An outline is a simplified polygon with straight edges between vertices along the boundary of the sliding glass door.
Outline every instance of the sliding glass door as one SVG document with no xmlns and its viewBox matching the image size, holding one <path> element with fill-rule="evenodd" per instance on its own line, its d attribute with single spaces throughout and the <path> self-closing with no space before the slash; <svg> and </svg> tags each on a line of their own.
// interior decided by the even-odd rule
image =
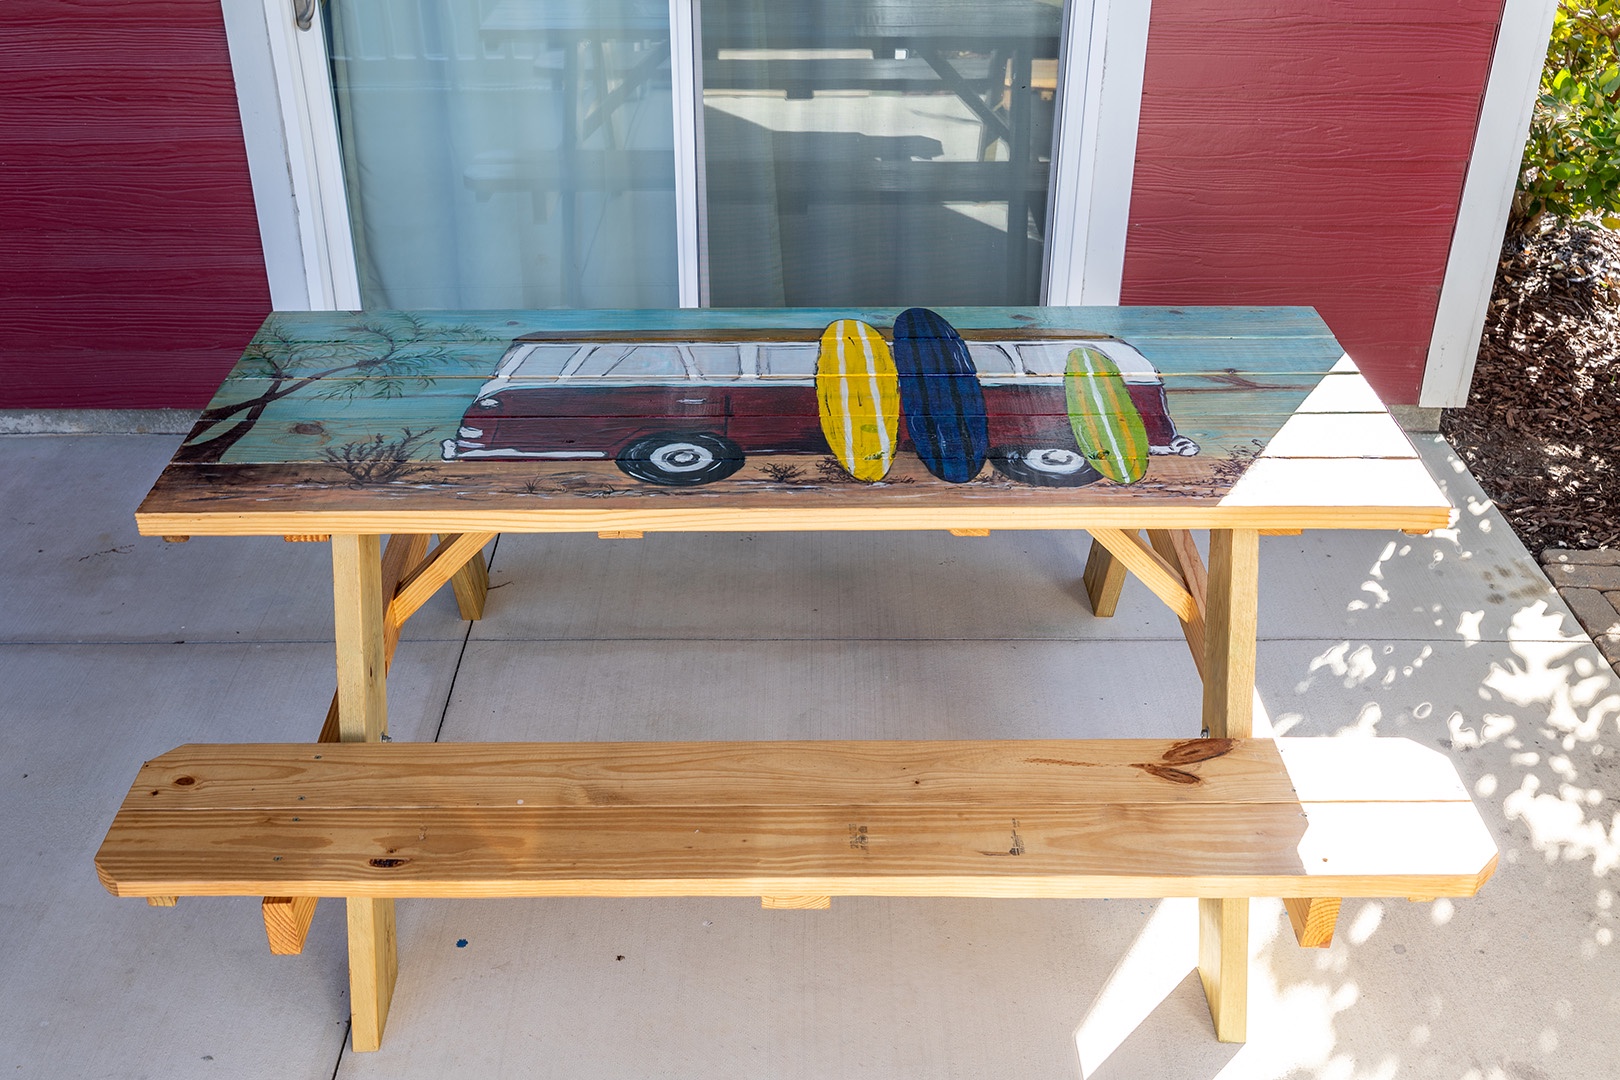
<svg viewBox="0 0 1620 1080">
<path fill-rule="evenodd" d="M 334 97 L 362 300 L 367 308 L 675 307 L 678 301 L 668 4 L 659 0 L 333 0 L 326 6 Z"/>
<path fill-rule="evenodd" d="M 715 305 L 1029 304 L 1038 302 L 1062 13 L 1058 5 L 1028 0 L 703 0 L 700 26 L 709 296 Z"/>
<path fill-rule="evenodd" d="M 395 308 L 656 307 L 700 300 L 717 305 L 1029 304 L 1039 302 L 1064 19 L 1055 0 L 347 0 L 328 0 L 325 26 L 345 185 L 363 305 Z"/>
</svg>

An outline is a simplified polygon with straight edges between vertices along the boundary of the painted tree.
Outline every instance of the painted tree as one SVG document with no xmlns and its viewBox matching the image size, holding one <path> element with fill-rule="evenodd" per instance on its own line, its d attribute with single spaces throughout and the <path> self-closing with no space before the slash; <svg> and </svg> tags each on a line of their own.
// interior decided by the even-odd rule
<svg viewBox="0 0 1620 1080">
<path fill-rule="evenodd" d="M 297 393 L 326 400 L 398 398 L 410 389 L 431 386 L 437 378 L 456 368 L 488 363 L 487 350 L 468 350 L 467 345 L 500 340 L 473 326 L 440 324 L 411 313 L 373 316 L 344 328 L 343 333 L 316 340 L 300 335 L 287 321 L 272 317 L 251 341 L 232 376 L 233 385 L 239 379 L 263 380 L 255 394 L 242 400 L 208 408 L 201 413 L 196 428 L 177 454 L 176 461 L 216 462 L 257 424 L 269 405 Z"/>
</svg>

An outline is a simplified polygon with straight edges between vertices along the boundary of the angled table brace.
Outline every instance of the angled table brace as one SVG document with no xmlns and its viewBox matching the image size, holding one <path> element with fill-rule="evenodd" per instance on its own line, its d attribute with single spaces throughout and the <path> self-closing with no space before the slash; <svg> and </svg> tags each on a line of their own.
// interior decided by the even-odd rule
<svg viewBox="0 0 1620 1080">
<path fill-rule="evenodd" d="M 430 553 L 428 534 L 394 534 L 375 563 L 371 562 L 378 537 L 334 536 L 334 594 L 338 612 L 337 650 L 340 680 L 321 730 L 319 742 L 376 741 L 386 734 L 386 707 L 383 676 L 371 680 L 363 671 L 350 671 L 349 689 L 362 697 L 346 711 L 343 702 L 345 657 L 372 656 L 377 649 L 372 628 L 381 626 L 380 670 L 385 674 L 393 658 L 404 623 L 448 582 L 454 590 L 463 619 L 481 618 L 489 582 L 482 551 L 497 533 L 465 533 L 445 536 Z M 301 953 L 317 905 L 314 897 L 267 896 L 262 899 L 261 909 L 272 954 L 289 955 Z M 373 953 L 380 947 L 391 954 L 392 913 L 368 910 L 358 931 Z M 381 970 L 368 981 L 375 988 L 392 982 Z M 346 730 L 342 721 L 347 715 L 365 718 Z M 376 576 L 375 603 L 368 581 L 374 565 Z M 354 904 L 351 900 L 351 932 L 356 931 Z M 375 1022 L 380 1040 L 381 1016 Z"/>
</svg>

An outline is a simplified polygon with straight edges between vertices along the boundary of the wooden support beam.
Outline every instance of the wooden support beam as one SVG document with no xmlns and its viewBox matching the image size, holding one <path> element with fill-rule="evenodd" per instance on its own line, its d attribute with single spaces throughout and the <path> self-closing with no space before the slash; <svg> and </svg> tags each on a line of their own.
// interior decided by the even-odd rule
<svg viewBox="0 0 1620 1080">
<path fill-rule="evenodd" d="M 1206 623 L 1203 717 L 1205 733 L 1212 738 L 1249 738 L 1252 734 L 1257 612 L 1259 534 L 1255 529 L 1238 530 L 1211 530 L 1205 617 Z M 1248 899 L 1200 899 L 1199 967 L 1218 1041 L 1241 1042 L 1246 1040 L 1249 908 Z"/>
<path fill-rule="evenodd" d="M 267 896 L 261 900 L 261 909 L 270 951 L 276 955 L 297 955 L 302 952 L 317 905 L 317 897 L 273 897 Z"/>
<path fill-rule="evenodd" d="M 1249 899 L 1200 899 L 1199 971 L 1210 1009 L 1217 1039 L 1222 1042 L 1242 1042 L 1246 1040 L 1247 1000 Z"/>
<path fill-rule="evenodd" d="M 1204 673 L 1203 724 L 1207 736 L 1218 738 L 1249 738 L 1253 727 L 1253 695 L 1257 628 L 1258 534 L 1254 529 L 1211 530 L 1206 622 L 1206 641 Z"/>
<path fill-rule="evenodd" d="M 1205 659 L 1205 612 L 1207 604 L 1207 573 L 1190 531 L 1186 530 L 1148 530 L 1149 540 L 1154 550 L 1178 572 L 1196 608 L 1196 617 L 1192 619 L 1182 618 L 1180 623 L 1199 675 L 1203 676 Z"/>
<path fill-rule="evenodd" d="M 1341 905 L 1341 898 L 1284 898 L 1284 905 L 1298 944 L 1306 948 L 1325 948 L 1330 947 Z"/>
<path fill-rule="evenodd" d="M 988 537 L 991 533 L 991 529 L 949 529 L 951 535 L 959 537 Z"/>
<path fill-rule="evenodd" d="M 488 568 L 481 547 L 452 575 L 451 584 L 462 620 L 475 621 L 483 617 L 489 586 Z"/>
<path fill-rule="evenodd" d="M 639 539 L 643 538 L 644 534 L 642 530 L 602 530 L 597 533 L 598 537 L 602 539 Z"/>
<path fill-rule="evenodd" d="M 146 898 L 149 905 L 155 907 L 172 907 L 177 906 L 178 897 L 173 895 L 154 895 Z"/>
<path fill-rule="evenodd" d="M 340 742 L 378 742 L 387 732 L 385 600 L 382 588 L 381 539 L 376 535 L 333 534 L 332 539 L 336 652 L 338 679 L 338 730 Z M 346 901 L 350 978 L 351 1038 L 355 1051 L 376 1050 L 380 1043 L 398 970 L 393 899 L 351 898 Z"/>
<path fill-rule="evenodd" d="M 293 543 L 306 542 L 327 542 L 330 538 L 330 534 L 284 534 L 283 538 L 285 542 Z"/>
<path fill-rule="evenodd" d="M 377 535 L 334 534 L 332 540 L 339 735 L 343 742 L 371 742 L 381 740 L 387 731 L 385 618 L 380 539 Z"/>
<path fill-rule="evenodd" d="M 397 948 L 394 900 L 390 899 L 351 898 L 346 901 L 347 909 L 351 1014 L 351 1046 L 357 1052 L 374 1051 L 380 1047 L 397 975 Z"/>
<path fill-rule="evenodd" d="M 482 565 L 481 551 L 498 533 L 464 533 L 444 537 L 428 556 L 407 573 L 387 606 L 389 623 L 400 626 L 473 559 L 478 557 L 480 569 Z M 487 591 L 487 576 L 483 578 Z"/>
<path fill-rule="evenodd" d="M 761 900 L 763 909 L 778 910 L 829 910 L 831 905 L 831 897 L 826 895 L 779 895 L 777 896 L 763 896 Z"/>
<path fill-rule="evenodd" d="M 1103 618 L 1112 617 L 1115 613 L 1127 575 L 1126 567 L 1114 557 L 1105 546 L 1093 538 L 1083 576 L 1083 583 L 1095 617 Z"/>
<path fill-rule="evenodd" d="M 189 541 L 189 535 L 177 535 L 166 535 L 161 538 L 168 543 L 183 543 Z"/>
<path fill-rule="evenodd" d="M 1089 530 L 1095 541 L 1107 549 L 1111 555 L 1166 603 L 1179 618 L 1190 621 L 1198 616 L 1197 606 L 1176 569 L 1135 533 L 1119 529 L 1093 528 Z"/>
</svg>

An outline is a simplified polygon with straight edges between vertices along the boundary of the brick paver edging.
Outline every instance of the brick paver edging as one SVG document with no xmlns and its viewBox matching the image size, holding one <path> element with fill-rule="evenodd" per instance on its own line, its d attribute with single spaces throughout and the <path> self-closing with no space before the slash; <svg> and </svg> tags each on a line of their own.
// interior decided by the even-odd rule
<svg viewBox="0 0 1620 1080">
<path fill-rule="evenodd" d="M 1542 552 L 1540 560 L 1545 573 L 1609 663 L 1620 671 L 1620 549 L 1585 550 L 1549 548 Z"/>
</svg>

